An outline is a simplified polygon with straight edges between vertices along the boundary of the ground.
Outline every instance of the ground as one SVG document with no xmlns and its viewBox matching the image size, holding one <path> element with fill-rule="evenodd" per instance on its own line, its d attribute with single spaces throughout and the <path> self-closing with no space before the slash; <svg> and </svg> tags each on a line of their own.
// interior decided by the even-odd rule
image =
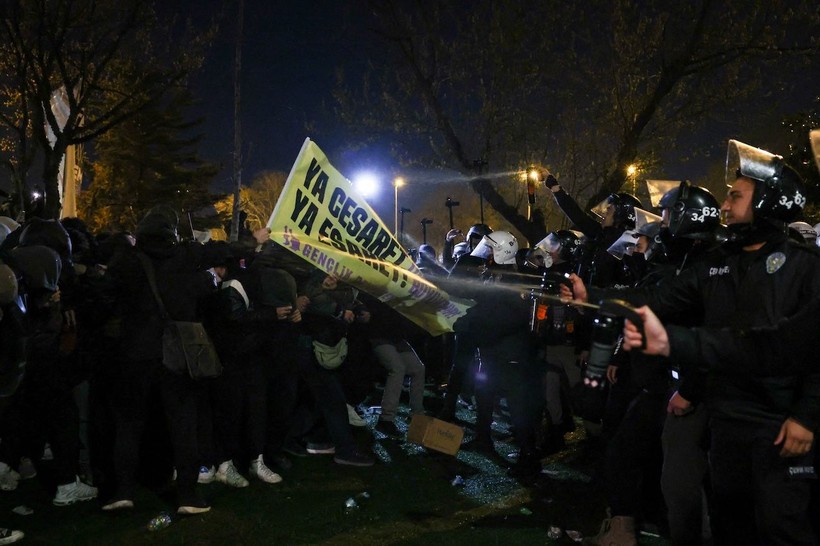
<svg viewBox="0 0 820 546">
<path fill-rule="evenodd" d="M 115 514 L 103 513 L 95 500 L 61 508 L 51 505 L 52 492 L 41 478 L 22 482 L 15 492 L 0 492 L 0 525 L 23 530 L 26 534 L 23 544 L 75 544 L 296 545 L 416 545 L 445 544 L 449 546 L 575 544 L 566 531 L 586 536 L 595 535 L 605 514 L 605 503 L 594 479 L 594 442 L 587 439 L 583 425 L 567 436 L 569 448 L 544 460 L 544 473 L 535 486 L 525 487 L 506 475 L 502 458 L 497 460 L 463 450 L 454 458 L 405 441 L 389 440 L 372 430 L 378 415 L 367 415 L 368 427 L 355 430 L 358 442 L 374 452 L 378 460 L 373 468 L 358 468 L 336 465 L 328 455 L 294 459 L 294 468 L 283 472 L 284 482 L 270 486 L 253 479 L 247 489 L 233 489 L 217 483 L 198 486 L 214 508 L 209 513 L 190 517 L 175 516 L 171 500 L 171 485 L 141 490 L 133 510 Z M 497 451 L 505 456 L 515 456 L 504 413 L 500 410 L 494 425 Z M 156 532 L 147 530 L 148 521 L 165 511 L 171 513 L 172 524 Z M 457 414 L 469 440 L 475 414 L 463 404 Z M 666 544 L 663 540 L 644 535 L 639 539 L 642 545 Z M 408 407 L 402 406 L 397 424 L 407 429 Z M 34 513 L 25 517 L 11 511 L 22 504 L 33 509 Z M 437 395 L 428 391 L 428 409 L 437 405 Z M 560 538 L 550 538 L 550 532 L 560 534 Z"/>
</svg>

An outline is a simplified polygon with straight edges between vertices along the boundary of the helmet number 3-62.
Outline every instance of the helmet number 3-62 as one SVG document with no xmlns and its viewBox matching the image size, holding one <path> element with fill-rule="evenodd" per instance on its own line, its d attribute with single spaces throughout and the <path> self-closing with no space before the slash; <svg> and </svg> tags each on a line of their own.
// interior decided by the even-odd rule
<svg viewBox="0 0 820 546">
<path fill-rule="evenodd" d="M 691 220 L 695 222 L 704 222 L 708 218 L 714 218 L 719 216 L 719 211 L 716 207 L 712 207 L 704 206 L 700 212 L 692 212 Z"/>
</svg>

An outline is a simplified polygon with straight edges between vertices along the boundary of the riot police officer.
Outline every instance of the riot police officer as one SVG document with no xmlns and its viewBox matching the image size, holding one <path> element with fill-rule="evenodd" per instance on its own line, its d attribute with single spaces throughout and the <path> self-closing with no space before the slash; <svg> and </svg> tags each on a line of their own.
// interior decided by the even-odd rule
<svg viewBox="0 0 820 546">
<path fill-rule="evenodd" d="M 777 377 L 731 373 L 716 369 L 708 374 L 705 396 L 710 409 L 711 446 L 709 459 L 713 493 L 713 531 L 717 543 L 817 544 L 808 519 L 809 483 L 801 468 L 811 467 L 814 433 L 820 425 L 820 376 L 816 372 Z M 736 141 L 730 141 L 726 175 L 733 183 L 722 206 L 731 240 L 709 256 L 657 289 L 629 293 L 632 303 L 647 304 L 658 312 L 703 310 L 705 327 L 767 328 L 800 312 L 804 305 L 820 296 L 820 259 L 814 250 L 787 237 L 786 224 L 798 216 L 806 203 L 803 183 L 796 171 L 785 163 L 781 157 Z M 574 278 L 576 297 L 586 298 L 586 289 Z"/>
</svg>

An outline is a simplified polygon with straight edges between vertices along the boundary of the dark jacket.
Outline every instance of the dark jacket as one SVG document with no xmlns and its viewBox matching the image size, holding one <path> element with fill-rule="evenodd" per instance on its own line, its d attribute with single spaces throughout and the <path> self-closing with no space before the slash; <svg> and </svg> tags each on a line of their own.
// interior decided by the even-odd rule
<svg viewBox="0 0 820 546">
<path fill-rule="evenodd" d="M 158 304 L 150 287 L 146 273 L 137 253 L 144 253 L 152 263 L 160 296 L 170 319 L 180 321 L 198 321 L 202 319 L 200 307 L 205 297 L 216 289 L 214 277 L 207 269 L 211 264 L 206 264 L 202 245 L 197 243 L 176 243 L 174 219 L 150 213 L 138 226 L 136 247 L 121 253 L 111 262 L 108 270 L 117 304 L 117 312 L 122 316 L 122 336 L 120 340 L 120 349 L 125 357 L 134 360 L 160 359 L 162 355 L 162 335 L 164 324 Z"/>
<path fill-rule="evenodd" d="M 704 327 L 745 329 L 776 326 L 781 320 L 797 315 L 808 302 L 815 301 L 820 295 L 820 255 L 817 250 L 789 240 L 785 235 L 775 234 L 759 251 L 747 252 L 733 244 L 728 244 L 708 254 L 702 262 L 655 288 L 628 292 L 628 299 L 636 305 L 647 304 L 660 316 L 675 312 L 703 312 Z M 792 417 L 808 428 L 816 430 L 820 423 L 820 375 L 817 371 L 773 376 L 724 370 L 718 366 L 709 366 L 707 399 L 716 417 L 758 422 L 781 422 L 787 417 Z"/>
<path fill-rule="evenodd" d="M 578 273 L 587 284 L 600 287 L 606 287 L 615 285 L 624 286 L 631 286 L 635 281 L 630 272 L 623 264 L 608 252 L 609 247 L 622 235 L 624 228 L 608 227 L 602 227 L 600 223 L 582 210 L 575 200 L 561 188 L 552 195 L 559 207 L 576 229 L 580 231 L 587 237 L 578 266 Z"/>
</svg>

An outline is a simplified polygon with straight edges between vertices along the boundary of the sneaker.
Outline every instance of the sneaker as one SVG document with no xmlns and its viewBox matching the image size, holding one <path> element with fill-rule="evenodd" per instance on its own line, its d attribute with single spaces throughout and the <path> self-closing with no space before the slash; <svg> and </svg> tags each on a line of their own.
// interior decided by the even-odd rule
<svg viewBox="0 0 820 546">
<path fill-rule="evenodd" d="M 221 464 L 215 474 L 216 481 L 232 487 L 241 488 L 247 487 L 249 484 L 248 480 L 240 474 L 234 465 L 232 459 Z M 190 512 L 194 514 L 199 512 Z"/>
<path fill-rule="evenodd" d="M 308 442 L 306 449 L 307 453 L 312 454 L 335 454 L 335 446 L 330 443 L 318 443 Z"/>
<path fill-rule="evenodd" d="M 250 466 L 249 473 L 253 476 L 255 476 L 262 481 L 266 483 L 273 484 L 278 483 L 282 481 L 282 477 L 278 474 L 266 466 L 261 455 L 260 455 L 258 459 L 253 461 Z"/>
<path fill-rule="evenodd" d="M 9 466 L 4 463 L 0 463 L 0 490 L 5 491 L 14 491 L 18 486 L 19 474 L 11 469 Z"/>
<path fill-rule="evenodd" d="M 31 479 L 37 476 L 37 472 L 30 458 L 26 457 L 22 457 L 19 464 L 18 468 L 18 472 L 21 480 L 26 480 Z"/>
<path fill-rule="evenodd" d="M 134 506 L 134 502 L 129 499 L 121 499 L 112 501 L 102 506 L 102 511 L 114 511 L 128 509 L 132 509 Z"/>
<path fill-rule="evenodd" d="M 360 427 L 366 426 L 367 422 L 362 418 L 350 404 L 347 404 L 347 408 L 349 424 L 353 426 Z"/>
<path fill-rule="evenodd" d="M 0 528 L 0 545 L 10 544 L 16 542 L 20 540 L 25 536 L 23 532 L 19 530 L 13 530 L 5 528 Z"/>
<path fill-rule="evenodd" d="M 198 499 L 193 499 L 189 502 L 182 503 L 178 508 L 177 513 L 183 515 L 192 515 L 204 513 L 210 511 L 211 507 L 205 500 L 200 498 Z"/>
<path fill-rule="evenodd" d="M 375 462 L 373 458 L 368 455 L 363 454 L 357 451 L 355 451 L 347 455 L 340 455 L 338 454 L 334 456 L 334 462 L 341 465 L 345 465 L 363 467 L 368 467 L 373 466 Z"/>
<path fill-rule="evenodd" d="M 282 449 L 284 452 L 296 457 L 306 457 L 308 454 L 307 450 L 297 441 L 293 439 L 286 440 Z"/>
<path fill-rule="evenodd" d="M 56 494 L 53 500 L 54 506 L 65 506 L 73 504 L 80 501 L 85 501 L 93 499 L 97 497 L 98 492 L 97 488 L 88 485 L 80 481 L 78 476 L 75 482 L 58 486 Z"/>
<path fill-rule="evenodd" d="M 403 437 L 403 433 L 399 430 L 394 421 L 379 420 L 374 429 L 375 430 L 380 433 L 391 439 L 399 439 Z"/>
<path fill-rule="evenodd" d="M 214 466 L 208 467 L 204 465 L 200 467 L 197 481 L 201 484 L 208 484 L 213 482 L 215 475 L 216 471 Z"/>
</svg>

